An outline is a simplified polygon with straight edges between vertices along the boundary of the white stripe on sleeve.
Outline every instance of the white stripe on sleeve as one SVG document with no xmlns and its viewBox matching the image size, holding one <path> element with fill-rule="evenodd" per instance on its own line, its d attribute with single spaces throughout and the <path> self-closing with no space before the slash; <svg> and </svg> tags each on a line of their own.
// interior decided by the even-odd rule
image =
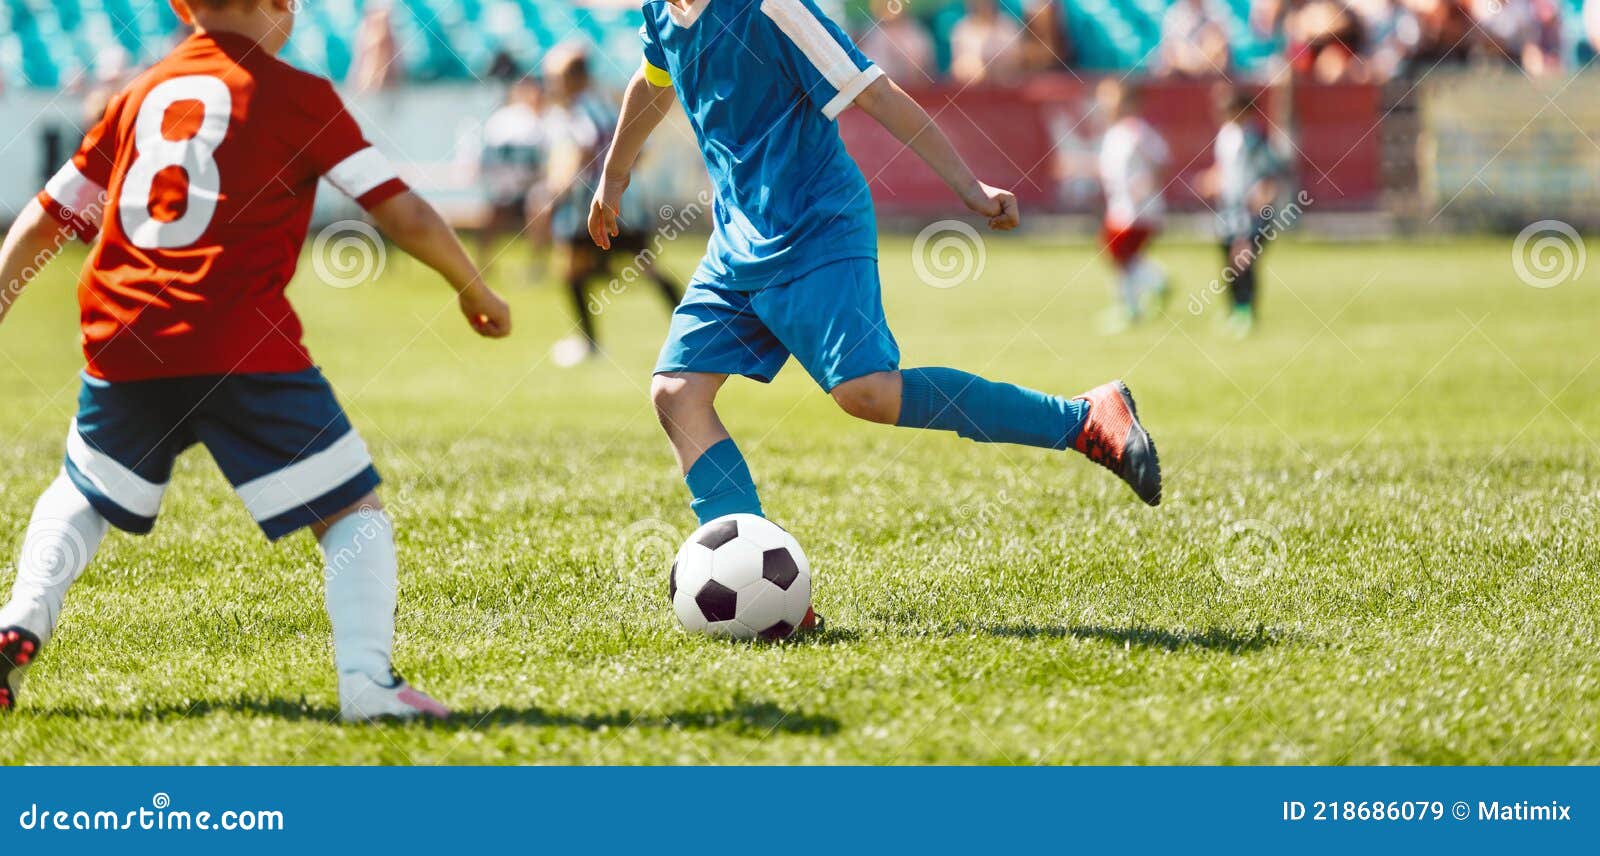
<svg viewBox="0 0 1600 856">
<path fill-rule="evenodd" d="M 859 69 L 849 53 L 837 42 L 832 34 L 800 0 L 762 0 L 761 9 L 796 45 L 824 78 L 840 94 L 823 109 L 829 119 L 835 118 L 874 80 L 884 73 L 875 66 L 869 65 L 867 69 Z"/>
<path fill-rule="evenodd" d="M 374 147 L 369 146 L 344 159 L 325 175 L 329 182 L 350 198 L 357 199 L 388 181 L 399 177 L 390 160 Z"/>
<path fill-rule="evenodd" d="M 873 82 L 879 78 L 885 76 L 885 72 L 878 66 L 873 65 L 862 71 L 839 91 L 838 95 L 823 108 L 824 116 L 831 120 L 835 119 L 853 104 L 857 97 Z"/>
<path fill-rule="evenodd" d="M 262 522 L 312 502 L 339 488 L 371 465 L 371 458 L 367 448 L 356 431 L 352 429 L 331 445 L 288 466 L 240 485 L 235 489 L 255 521 Z"/>
<path fill-rule="evenodd" d="M 46 184 L 45 190 L 51 199 L 80 219 L 99 228 L 103 216 L 106 189 L 90 180 L 69 159 Z"/>
</svg>

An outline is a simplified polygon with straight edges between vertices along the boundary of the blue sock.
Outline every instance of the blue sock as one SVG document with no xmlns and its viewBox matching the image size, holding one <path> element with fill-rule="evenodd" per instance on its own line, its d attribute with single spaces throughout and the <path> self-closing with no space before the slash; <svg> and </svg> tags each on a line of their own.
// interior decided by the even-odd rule
<svg viewBox="0 0 1600 856">
<path fill-rule="evenodd" d="M 1072 447 L 1087 417 L 1088 402 L 1066 399 L 1008 384 L 992 382 L 968 373 L 948 368 L 920 368 L 902 371 L 903 391 L 898 426 L 951 431 L 977 442 L 1010 443 L 1061 450 Z"/>
<path fill-rule="evenodd" d="M 729 514 L 744 513 L 764 516 L 749 468 L 734 441 L 730 438 L 715 444 L 704 452 L 690 468 L 685 480 L 692 496 L 691 507 L 701 524 Z"/>
</svg>

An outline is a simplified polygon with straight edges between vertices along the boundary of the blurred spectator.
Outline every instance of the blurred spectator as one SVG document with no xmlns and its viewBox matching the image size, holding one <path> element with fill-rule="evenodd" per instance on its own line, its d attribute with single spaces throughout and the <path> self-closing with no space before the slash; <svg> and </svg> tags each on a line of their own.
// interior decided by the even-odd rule
<svg viewBox="0 0 1600 856">
<path fill-rule="evenodd" d="M 383 3 L 374 3 L 368 7 L 360 24 L 353 50 L 352 75 L 351 84 L 358 91 L 371 91 L 388 87 L 400 82 L 403 76 L 397 43 L 393 31 L 390 7 Z"/>
<path fill-rule="evenodd" d="M 969 84 L 984 82 L 1013 82 L 1019 78 L 1022 70 L 1021 29 L 1011 17 L 1000 10 L 995 0 L 966 0 L 967 15 L 952 29 L 950 36 L 951 58 L 951 75 L 958 83 Z"/>
<path fill-rule="evenodd" d="M 1200 78 L 1227 75 L 1231 64 L 1231 49 L 1222 22 L 1226 20 L 1226 12 L 1213 6 L 1212 0 L 1178 0 L 1169 9 L 1163 21 L 1162 38 L 1154 64 L 1157 73 L 1177 77 Z"/>
<path fill-rule="evenodd" d="M 1024 69 L 1029 72 L 1054 71 L 1070 67 L 1074 58 L 1074 48 L 1067 28 L 1061 0 L 1029 0 L 1024 11 L 1024 35 L 1021 47 L 1022 53 L 1021 62 Z"/>
<path fill-rule="evenodd" d="M 543 115 L 543 92 L 537 79 L 523 78 L 509 86 L 505 104 L 496 110 L 485 123 L 479 165 L 479 179 L 490 205 L 489 219 L 478 233 L 477 252 L 479 266 L 485 270 L 491 267 L 493 246 L 506 235 L 520 236 L 526 234 L 537 246 L 547 238 L 548 226 L 539 220 L 549 211 L 543 192 L 543 174 L 548 152 L 548 138 Z"/>
<path fill-rule="evenodd" d="M 1586 0 L 1582 8 L 1583 28 L 1590 54 L 1600 53 L 1600 0 Z"/>
<path fill-rule="evenodd" d="M 1414 15 L 1395 0 L 1352 0 L 1351 9 L 1360 17 L 1364 31 L 1365 59 L 1371 82 L 1380 82 L 1388 80 L 1405 70 L 1407 62 L 1416 48 L 1419 36 L 1418 24 Z"/>
<path fill-rule="evenodd" d="M 1473 53 L 1479 60 L 1495 63 L 1508 63 L 1522 67 L 1531 74 L 1543 74 L 1559 64 L 1556 45 L 1548 54 L 1546 48 L 1547 35 L 1532 0 L 1468 0 L 1468 6 L 1477 28 Z"/>
<path fill-rule="evenodd" d="M 933 39 L 918 20 L 905 13 L 906 0 L 872 0 L 873 25 L 861 36 L 858 47 L 894 80 L 905 85 L 923 85 L 935 82 L 938 73 Z"/>
<path fill-rule="evenodd" d="M 1334 0 L 1311 0 L 1291 12 L 1285 24 L 1289 65 L 1296 75 L 1321 83 L 1350 83 L 1369 82 L 1373 77 L 1363 60 L 1366 44 L 1364 22 L 1350 7 Z"/>
<path fill-rule="evenodd" d="M 1404 0 L 1409 11 L 1414 15 L 1418 25 L 1418 39 L 1413 58 L 1416 69 L 1424 74 L 1437 65 L 1463 63 L 1468 59 L 1471 47 L 1469 38 L 1472 34 L 1473 22 L 1463 5 L 1457 0 Z"/>
</svg>

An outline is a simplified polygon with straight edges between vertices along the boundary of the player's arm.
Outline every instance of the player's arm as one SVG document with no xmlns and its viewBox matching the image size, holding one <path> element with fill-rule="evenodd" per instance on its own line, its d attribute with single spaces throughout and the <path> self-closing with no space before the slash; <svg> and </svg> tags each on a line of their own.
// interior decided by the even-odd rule
<svg viewBox="0 0 1600 856">
<path fill-rule="evenodd" d="M 990 229 L 1007 230 L 1016 228 L 1021 220 L 1016 198 L 1011 192 L 987 185 L 978 180 L 949 140 L 922 107 L 887 76 L 880 76 L 863 90 L 853 103 L 877 121 L 894 136 L 919 156 L 958 196 L 969 209 L 988 218 Z"/>
<path fill-rule="evenodd" d="M 403 250 L 440 274 L 457 293 L 462 313 L 478 334 L 491 338 L 501 338 L 509 335 L 511 328 L 510 310 L 507 304 L 486 284 L 453 230 L 433 206 L 408 189 L 375 205 L 367 211 L 381 232 Z"/>
<path fill-rule="evenodd" d="M 631 172 L 648 138 L 669 111 L 675 97 L 669 82 L 659 77 L 652 82 L 650 70 L 642 67 L 633 76 L 625 91 L 616 133 L 605 162 L 603 179 L 592 201 L 588 219 L 589 235 L 599 247 L 609 250 L 612 237 L 618 234 L 617 220 L 621 200 L 631 179 Z"/>
<path fill-rule="evenodd" d="M 56 253 L 75 233 L 68 225 L 48 214 L 42 204 L 36 198 L 26 205 L 6 235 L 0 250 L 0 322 L 4 319 L 13 304 L 44 265 L 53 259 Z"/>
<path fill-rule="evenodd" d="M 71 228 L 60 220 L 49 215 L 42 204 L 35 198 L 26 205 L 6 235 L 0 250 L 0 321 L 4 320 L 12 306 L 31 281 L 56 254 L 56 250 L 65 244 L 75 233 Z"/>
</svg>

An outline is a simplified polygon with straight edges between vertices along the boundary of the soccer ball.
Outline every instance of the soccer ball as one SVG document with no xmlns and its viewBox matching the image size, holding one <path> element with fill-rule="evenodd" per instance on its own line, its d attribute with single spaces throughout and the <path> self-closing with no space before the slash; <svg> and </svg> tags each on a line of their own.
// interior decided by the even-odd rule
<svg viewBox="0 0 1600 856">
<path fill-rule="evenodd" d="M 711 521 L 694 532 L 676 555 L 671 572 L 670 595 L 675 613 L 686 631 L 743 639 L 781 639 L 791 635 L 810 609 L 811 581 L 809 564 L 796 539 L 778 525 L 753 514 L 732 514 Z"/>
</svg>

